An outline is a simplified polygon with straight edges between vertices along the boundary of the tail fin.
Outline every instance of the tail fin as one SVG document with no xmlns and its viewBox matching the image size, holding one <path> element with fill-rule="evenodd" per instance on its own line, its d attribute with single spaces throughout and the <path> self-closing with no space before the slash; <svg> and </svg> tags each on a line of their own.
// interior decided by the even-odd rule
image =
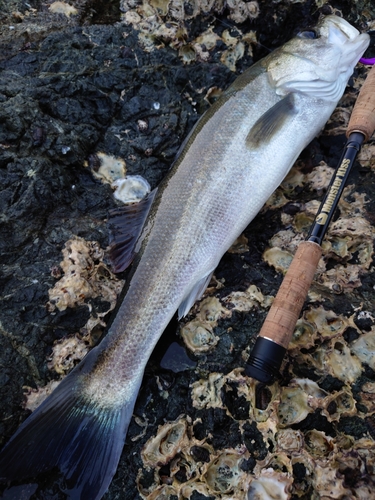
<svg viewBox="0 0 375 500">
<path fill-rule="evenodd" d="M 64 476 L 67 487 L 66 494 L 74 500 L 99 500 L 108 488 L 118 464 L 137 395 L 137 391 L 131 402 L 121 407 L 101 408 L 83 398 L 79 391 L 77 380 L 81 370 L 80 364 L 33 413 L 19 428 L 0 454 L 0 478 L 2 482 L 28 478 L 57 467 Z"/>
</svg>

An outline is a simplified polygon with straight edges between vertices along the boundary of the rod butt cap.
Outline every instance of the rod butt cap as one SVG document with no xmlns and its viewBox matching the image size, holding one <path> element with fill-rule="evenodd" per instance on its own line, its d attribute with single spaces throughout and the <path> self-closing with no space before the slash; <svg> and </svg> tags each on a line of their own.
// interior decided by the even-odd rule
<svg viewBox="0 0 375 500">
<path fill-rule="evenodd" d="M 246 375 L 255 379 L 262 383 L 268 385 L 273 383 L 275 379 L 279 377 L 279 370 L 285 354 L 286 349 L 278 344 L 272 341 L 262 337 L 258 337 L 245 368 Z"/>
</svg>

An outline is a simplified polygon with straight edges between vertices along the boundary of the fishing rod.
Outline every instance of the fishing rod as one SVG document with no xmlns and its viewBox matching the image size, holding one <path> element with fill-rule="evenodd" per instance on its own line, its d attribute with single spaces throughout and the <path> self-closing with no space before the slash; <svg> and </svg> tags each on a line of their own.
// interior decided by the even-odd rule
<svg viewBox="0 0 375 500">
<path fill-rule="evenodd" d="M 294 331 L 322 253 L 321 243 L 325 235 L 338 203 L 351 169 L 363 143 L 371 137 L 375 129 L 375 65 L 367 77 L 363 85 L 353 109 L 346 133 L 347 139 L 344 151 L 329 185 L 326 193 L 307 237 L 299 246 L 260 331 L 245 368 L 245 374 L 265 384 L 271 384 L 278 375 L 281 365 Z"/>
</svg>

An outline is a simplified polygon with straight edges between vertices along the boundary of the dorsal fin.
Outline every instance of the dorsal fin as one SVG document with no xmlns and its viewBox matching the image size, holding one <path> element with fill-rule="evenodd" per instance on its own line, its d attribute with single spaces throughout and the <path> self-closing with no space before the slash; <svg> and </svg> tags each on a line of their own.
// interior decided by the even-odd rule
<svg viewBox="0 0 375 500">
<path fill-rule="evenodd" d="M 129 266 L 133 259 L 135 253 L 134 249 L 137 241 L 141 233 L 156 193 L 158 189 L 155 189 L 138 203 L 127 205 L 114 209 L 109 212 L 108 222 L 109 234 L 109 254 L 114 273 L 122 272 Z"/>
<path fill-rule="evenodd" d="M 295 102 L 294 94 L 290 93 L 278 102 L 262 115 L 255 123 L 246 137 L 246 145 L 250 148 L 257 148 L 262 144 L 268 143 L 277 132 L 285 125 L 286 121 L 294 117 L 298 111 Z"/>
</svg>

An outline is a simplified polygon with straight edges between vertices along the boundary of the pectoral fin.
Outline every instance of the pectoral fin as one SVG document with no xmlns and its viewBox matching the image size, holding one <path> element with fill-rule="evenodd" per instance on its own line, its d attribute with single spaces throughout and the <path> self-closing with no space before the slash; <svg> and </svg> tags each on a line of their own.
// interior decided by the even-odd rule
<svg viewBox="0 0 375 500">
<path fill-rule="evenodd" d="M 178 309 L 178 319 L 180 319 L 188 314 L 189 311 L 195 302 L 201 298 L 209 283 L 212 277 L 213 271 L 212 271 L 206 275 L 200 280 L 196 283 L 190 292 L 185 298 L 180 305 Z"/>
<path fill-rule="evenodd" d="M 285 125 L 287 121 L 293 118 L 298 112 L 295 102 L 294 94 L 290 93 L 285 97 L 273 106 L 258 119 L 251 129 L 246 138 L 246 145 L 250 148 L 257 148 L 262 144 L 268 143 L 277 132 Z"/>
<path fill-rule="evenodd" d="M 110 258 L 114 272 L 118 273 L 124 270 L 129 266 L 133 259 L 135 246 L 140 235 L 154 199 L 157 190 L 155 189 L 147 196 L 139 202 L 134 204 L 124 206 L 110 211 L 108 220 L 109 234 L 109 242 L 110 248 L 109 252 Z"/>
</svg>

